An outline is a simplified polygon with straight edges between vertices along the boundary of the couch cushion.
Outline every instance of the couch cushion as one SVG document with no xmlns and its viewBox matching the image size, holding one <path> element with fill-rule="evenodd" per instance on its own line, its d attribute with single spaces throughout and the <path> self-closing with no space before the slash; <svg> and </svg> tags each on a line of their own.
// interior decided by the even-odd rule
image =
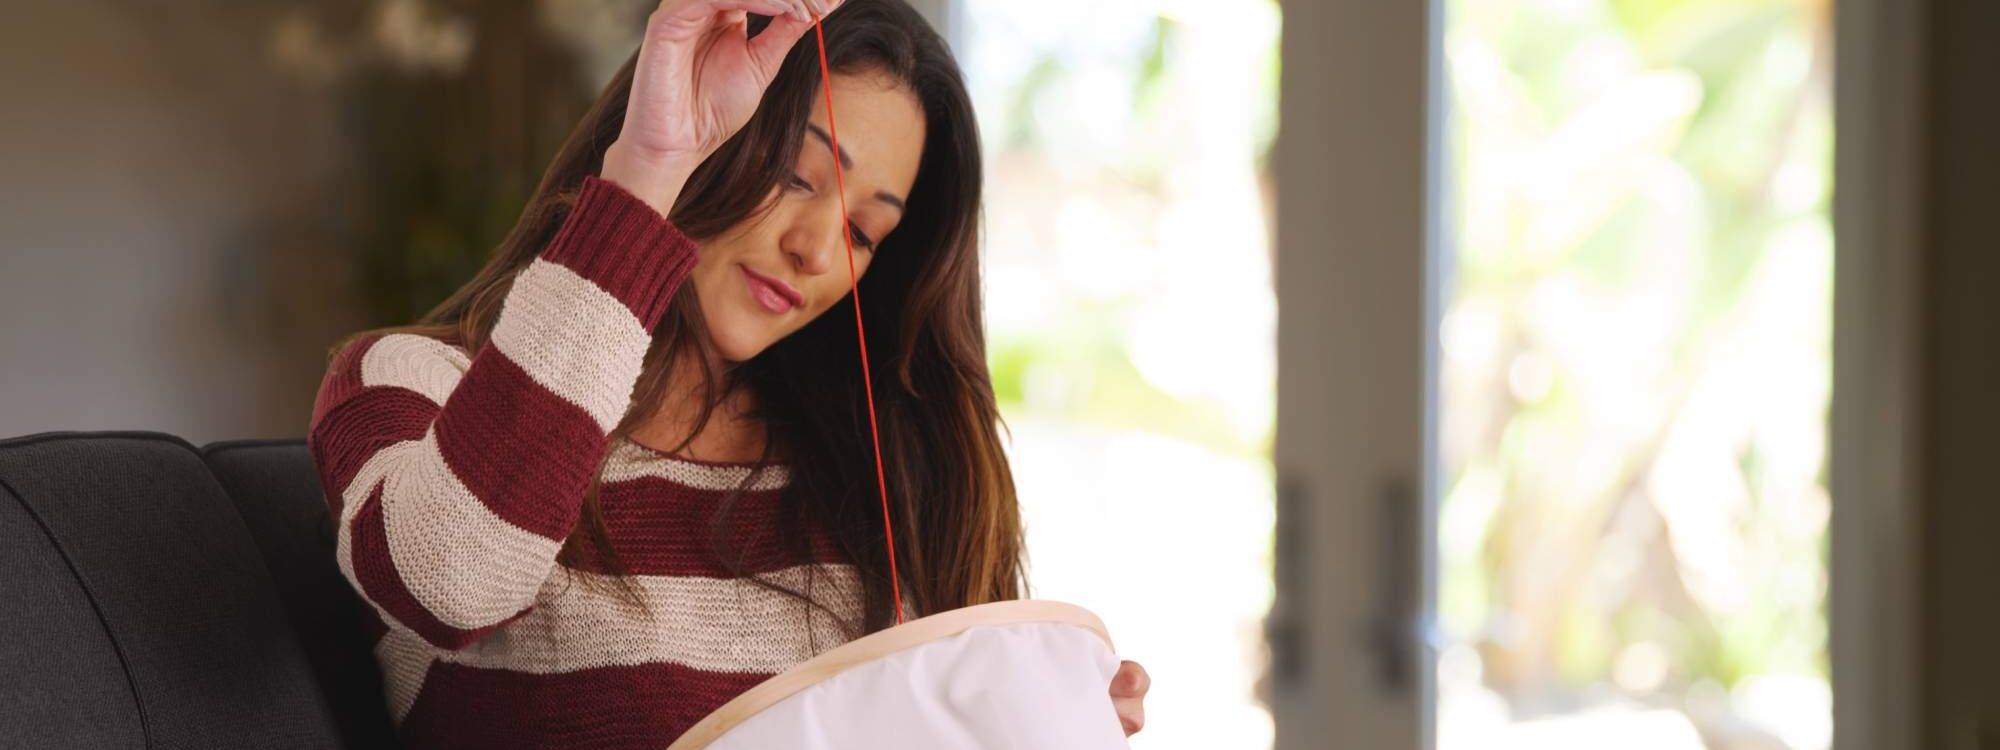
<svg viewBox="0 0 2000 750">
<path fill-rule="evenodd" d="M 304 438 L 278 440 L 239 440 L 207 444 L 201 451 L 211 470 L 236 504 L 262 554 L 348 747 L 361 748 L 392 747 L 395 743 L 380 672 L 372 650 L 365 603 L 342 576 L 336 562 L 334 525 Z"/>
<path fill-rule="evenodd" d="M 244 522 L 193 446 L 171 435 L 153 432 L 56 432 L 0 441 L 0 560 L 8 565 L 0 577 L 0 633 L 0 723 L 7 743 L 54 747 L 234 748 L 245 747 L 339 747 L 333 719 Z"/>
<path fill-rule="evenodd" d="M 138 706 L 117 649 L 101 622 L 79 577 L 36 517 L 4 487 L 0 486 L 0 582 L 0 626 L 6 637 L 0 641 L 0 721 L 10 736 L 0 740 L 0 746 L 131 748 L 145 747 Z"/>
</svg>

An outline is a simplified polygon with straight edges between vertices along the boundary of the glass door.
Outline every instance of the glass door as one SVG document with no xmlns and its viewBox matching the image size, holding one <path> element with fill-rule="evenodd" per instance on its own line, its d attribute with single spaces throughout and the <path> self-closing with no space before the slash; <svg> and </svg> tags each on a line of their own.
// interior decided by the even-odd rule
<svg viewBox="0 0 2000 750">
<path fill-rule="evenodd" d="M 1515 747 L 1828 748 L 1833 734 L 1829 647 L 1829 407 L 1832 402 L 1833 224 L 1832 6 L 1821 0 L 1444 0 L 1408 3 L 1289 3 L 1276 157 L 1279 330 L 1277 599 L 1270 620 L 1277 747 L 1489 748 Z"/>
<path fill-rule="evenodd" d="M 1828 425 L 1834 244 L 1829 212 L 1833 164 L 1831 8 L 1821 0 L 1710 0 L 1695 2 L 1452 0 L 1445 18 L 1448 265 L 1441 320 L 1437 613 L 1446 645 L 1436 663 L 1438 748 L 1605 747 L 1826 750 L 1833 734 L 1828 652 Z"/>
</svg>

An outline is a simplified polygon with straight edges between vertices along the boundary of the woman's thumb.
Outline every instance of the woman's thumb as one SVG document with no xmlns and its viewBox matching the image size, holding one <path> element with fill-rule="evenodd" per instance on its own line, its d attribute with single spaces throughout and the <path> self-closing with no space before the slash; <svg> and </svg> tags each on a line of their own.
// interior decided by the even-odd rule
<svg viewBox="0 0 2000 750">
<path fill-rule="evenodd" d="M 810 21 L 799 21 L 787 15 L 774 16 L 765 28 L 748 42 L 748 52 L 753 65 L 758 70 L 763 81 L 767 82 L 773 78 L 789 50 L 813 25 Z"/>
</svg>

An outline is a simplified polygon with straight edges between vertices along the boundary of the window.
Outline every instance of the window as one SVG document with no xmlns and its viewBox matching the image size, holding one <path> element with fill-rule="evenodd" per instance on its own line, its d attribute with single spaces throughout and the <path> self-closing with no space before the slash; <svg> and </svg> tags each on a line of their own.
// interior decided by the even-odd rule
<svg viewBox="0 0 2000 750">
<path fill-rule="evenodd" d="M 1271 601 L 1272 478 L 1269 458 L 1274 402 L 1274 300 L 1270 278 L 1269 181 L 1263 158 L 1274 130 L 1278 11 L 1275 2 L 1222 3 L 965 0 L 955 8 L 960 52 L 982 121 L 988 172 L 986 213 L 989 356 L 1012 439 L 1010 450 L 1026 520 L 1035 596 L 1077 602 L 1103 616 L 1122 655 L 1142 662 L 1158 678 L 1147 700 L 1149 728 L 1132 739 L 1136 748 L 1269 747 L 1272 720 L 1252 695 L 1262 660 L 1261 620 Z"/>
<path fill-rule="evenodd" d="M 1833 246 L 1828 209 L 1832 164 L 1830 4 L 1808 0 L 1452 0 L 1443 39 L 1449 98 L 1450 284 L 1443 292 L 1440 455 L 1444 476 L 1438 535 L 1441 621 L 1452 644 L 1438 657 L 1438 747 L 1828 748 L 1832 731 L 1827 649 L 1827 449 Z"/>
</svg>

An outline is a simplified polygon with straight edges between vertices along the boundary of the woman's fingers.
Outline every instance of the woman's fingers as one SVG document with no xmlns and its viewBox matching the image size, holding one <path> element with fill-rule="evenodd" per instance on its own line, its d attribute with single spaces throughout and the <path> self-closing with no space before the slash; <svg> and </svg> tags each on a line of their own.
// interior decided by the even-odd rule
<svg viewBox="0 0 2000 750">
<path fill-rule="evenodd" d="M 803 20 L 803 9 L 798 0 L 706 0 L 711 11 L 742 11 L 776 17 L 790 17 Z"/>
<path fill-rule="evenodd" d="M 842 5 L 836 0 L 663 0 L 648 20 L 647 32 L 639 50 L 622 138 L 630 136 L 628 146 L 646 152 L 703 153 L 721 143 L 754 112 L 757 102 L 798 40 L 811 28 L 815 19 Z M 772 19 L 766 28 L 747 40 L 741 24 L 745 13 L 768 14 Z"/>
<path fill-rule="evenodd" d="M 785 0 L 791 5 L 795 7 L 798 12 L 791 15 L 793 19 L 810 24 L 815 18 L 823 18 L 834 10 L 841 4 L 840 0 Z"/>
<path fill-rule="evenodd" d="M 769 26 L 749 41 L 748 52 L 756 68 L 766 80 L 775 74 L 787 53 L 812 25 L 810 19 L 802 19 L 792 16 L 782 16 L 773 19 Z"/>
<path fill-rule="evenodd" d="M 1123 659 L 1119 670 L 1114 676 L 1110 689 L 1113 695 L 1123 697 L 1141 697 L 1150 689 L 1150 676 L 1138 662 Z"/>
<path fill-rule="evenodd" d="M 1113 698 L 1114 708 L 1124 734 L 1130 736 L 1141 730 L 1145 723 L 1144 707 L 1141 699 L 1134 697 Z"/>
<path fill-rule="evenodd" d="M 1150 686 L 1150 676 L 1139 663 L 1129 660 L 1122 660 L 1119 669 L 1111 681 L 1109 692 L 1125 733 L 1128 737 L 1144 727 L 1144 714 L 1143 699 Z"/>
</svg>

